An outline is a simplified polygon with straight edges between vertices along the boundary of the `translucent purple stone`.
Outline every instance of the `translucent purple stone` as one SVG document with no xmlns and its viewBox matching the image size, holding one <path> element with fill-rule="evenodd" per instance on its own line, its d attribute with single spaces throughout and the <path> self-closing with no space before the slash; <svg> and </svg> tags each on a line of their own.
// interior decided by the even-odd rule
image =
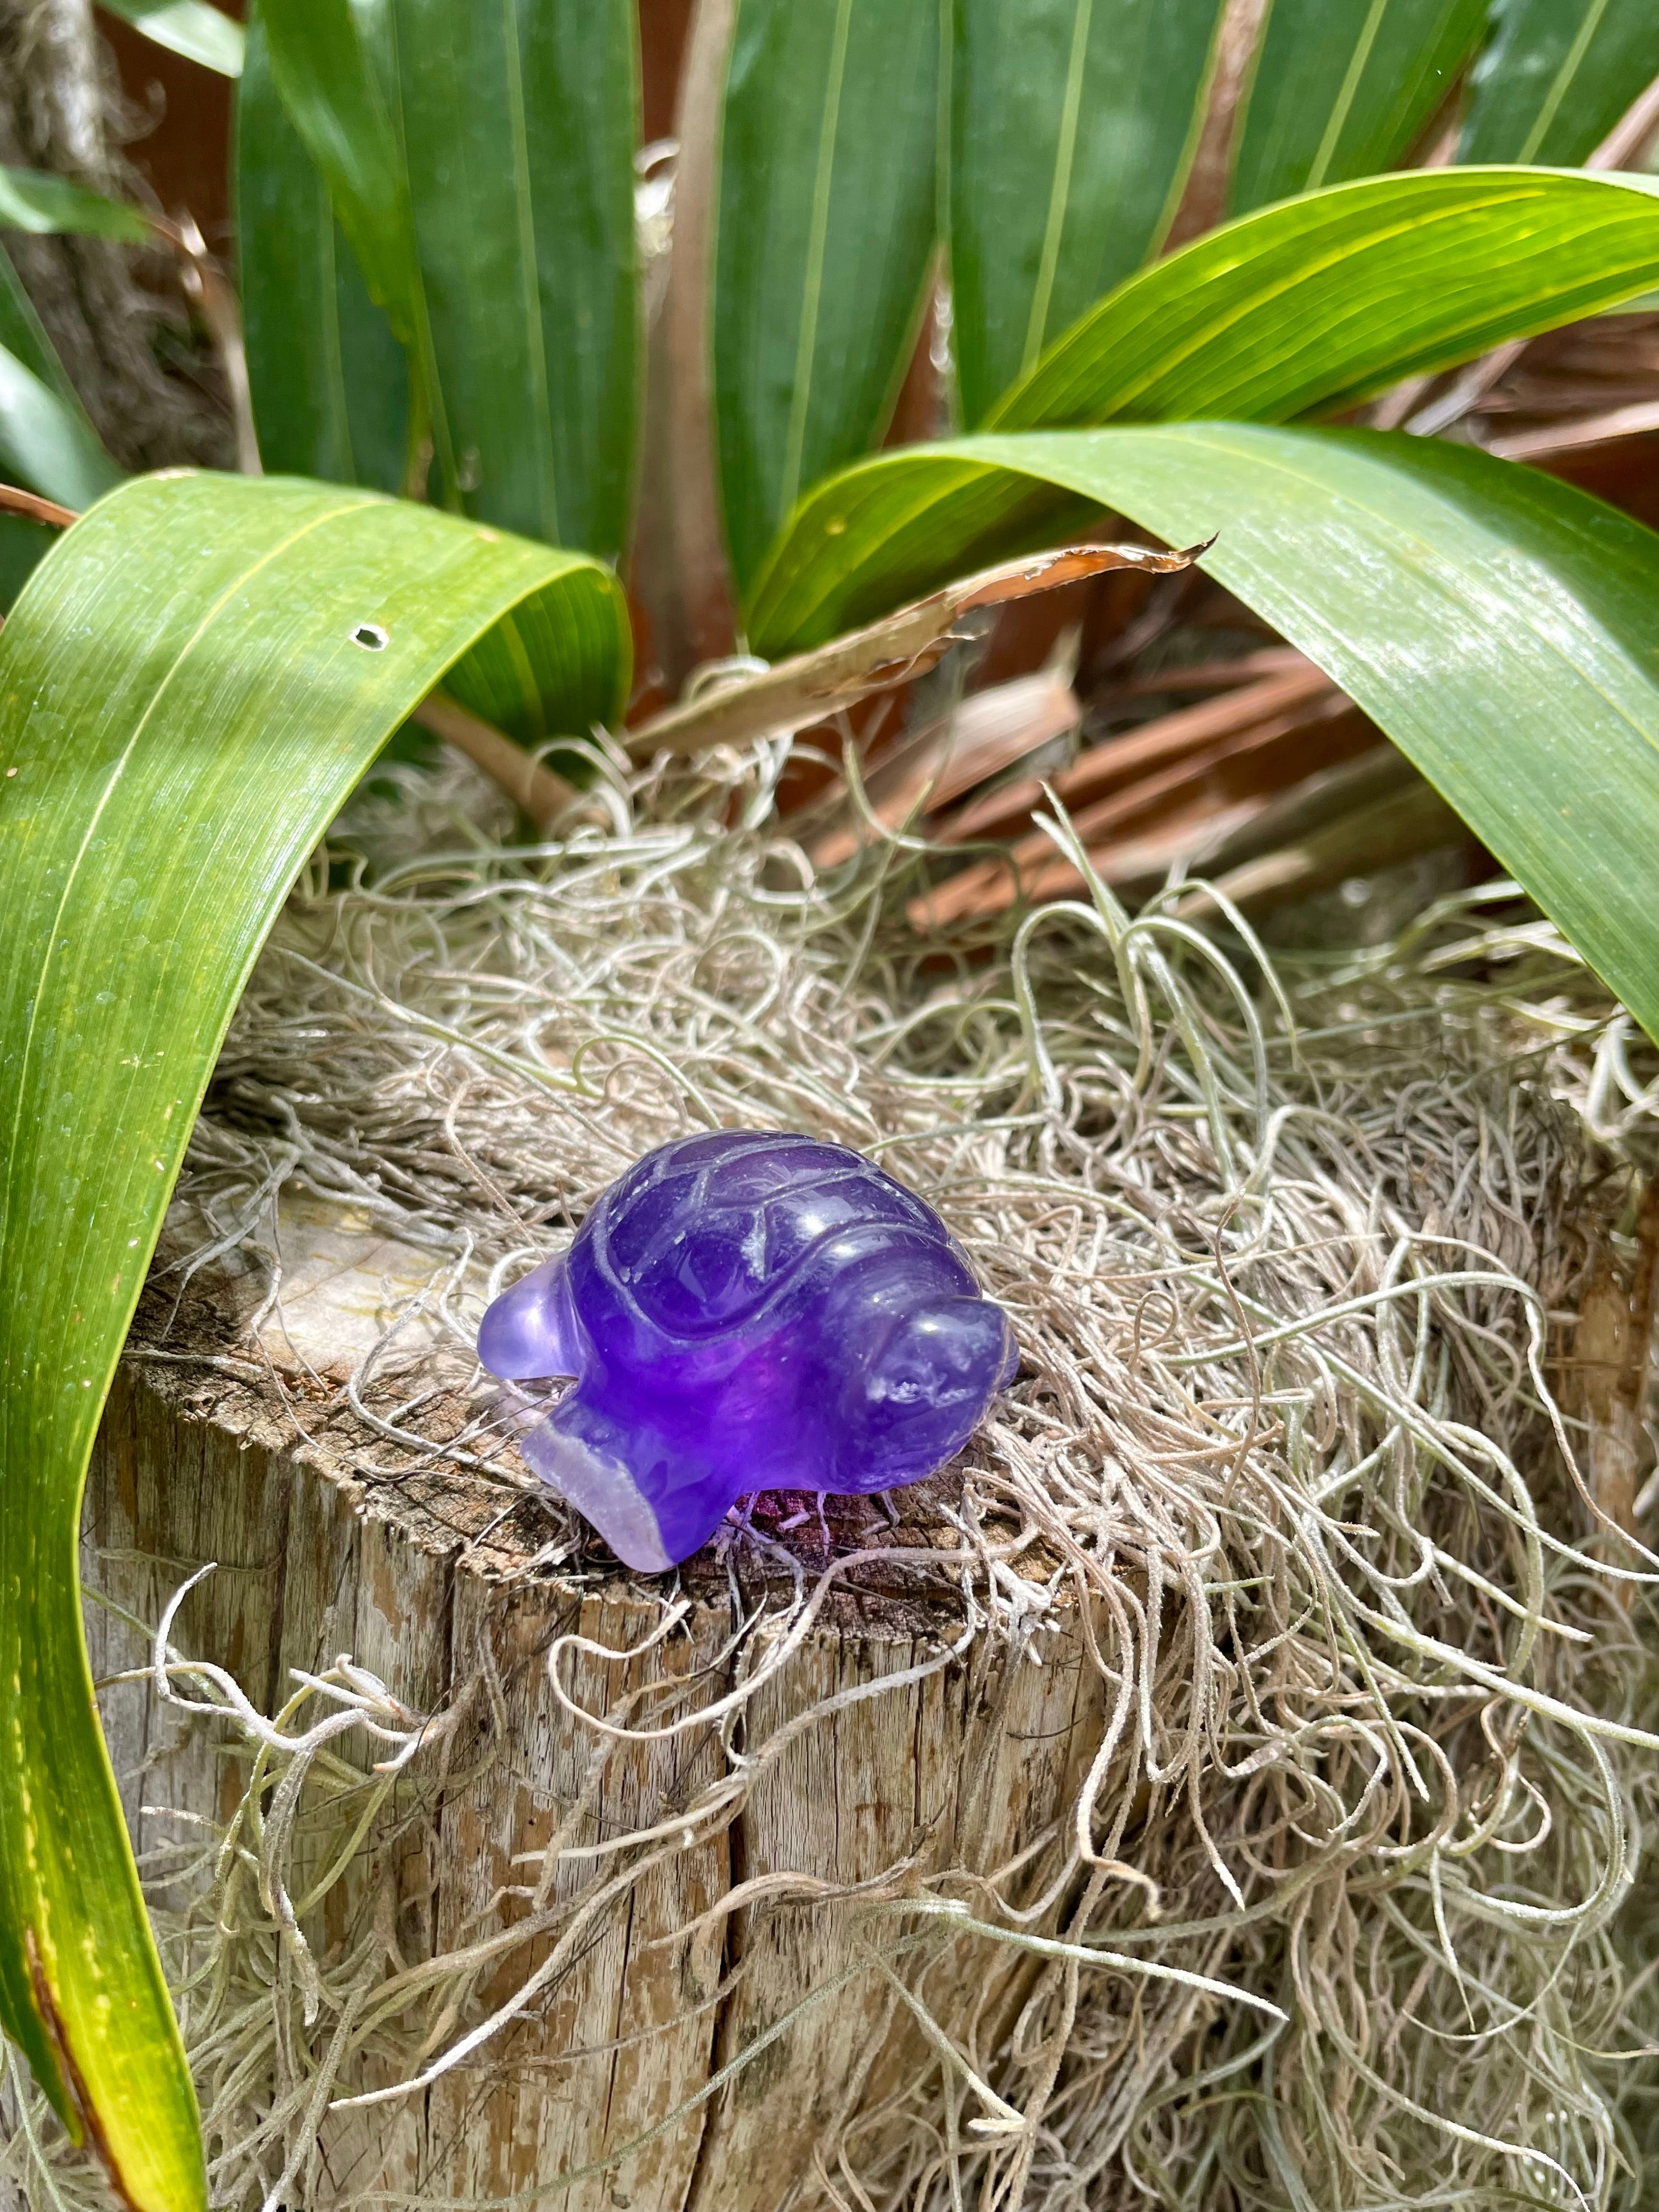
<svg viewBox="0 0 1659 2212">
<path fill-rule="evenodd" d="M 982 1296 L 960 1249 L 929 1206 L 854 1151 L 786 1133 L 738 1131 L 681 1139 L 649 1153 L 599 1196 L 567 1255 L 544 1262 L 489 1306 L 478 1340 L 483 1364 L 504 1380 L 574 1376 L 576 1384 L 522 1443 L 526 1458 L 636 1570 L 661 1571 L 700 1548 L 740 1495 L 774 1488 L 870 1492 L 913 1482 L 938 1469 L 962 1447 L 1018 1362 L 1004 1311 Z"/>
</svg>

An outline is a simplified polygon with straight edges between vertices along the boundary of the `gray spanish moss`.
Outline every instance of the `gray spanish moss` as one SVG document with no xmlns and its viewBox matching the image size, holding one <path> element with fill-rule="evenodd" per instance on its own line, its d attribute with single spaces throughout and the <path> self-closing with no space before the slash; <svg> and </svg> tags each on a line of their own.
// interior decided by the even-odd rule
<svg viewBox="0 0 1659 2212">
<path fill-rule="evenodd" d="M 1659 2025 L 1629 1905 L 1655 1805 L 1646 1550 L 1597 1521 L 1570 1366 L 1571 1318 L 1592 1261 L 1625 1253 L 1632 1194 L 1659 1133 L 1655 1057 L 1565 946 L 1503 886 L 1433 907 L 1368 951 L 1268 957 L 1237 919 L 1200 929 L 1161 899 L 1132 919 L 1105 893 L 997 925 L 948 953 L 917 944 L 902 919 L 915 855 L 890 839 L 842 877 L 817 881 L 770 811 L 770 754 L 672 782 L 605 769 L 593 818 L 526 853 L 459 770 L 360 799 L 293 896 L 235 1019 L 180 1189 L 185 1242 L 245 1249 L 281 1299 L 279 1191 L 340 1200 L 435 1255 L 434 1312 L 465 1361 L 483 1296 L 567 1237 L 596 1191 L 644 1146 L 710 1123 L 787 1124 L 868 1150 L 939 1204 L 1020 1330 L 1023 1380 L 975 1445 L 941 1537 L 958 1598 L 937 1663 L 987 1638 L 1041 1651 L 1056 1617 L 1084 1615 L 1101 1714 L 1077 1801 L 1033 1854 L 992 1875 L 904 1876 L 863 1893 L 870 1972 L 927 2024 L 930 1971 L 956 1942 L 1026 1948 L 1030 1992 L 1010 2033 L 931 2038 L 931 2059 L 819 2160 L 804 2202 L 878 2212 L 1083 2212 L 1133 2203 L 1204 2212 L 1428 2212 L 1428 2207 L 1632 2206 L 1649 2114 L 1638 2060 Z M 296 1898 L 295 1865 L 325 1869 L 390 1805 L 406 1852 L 451 1753 L 453 1714 L 429 1728 L 348 1662 L 264 1717 L 160 1628 L 155 1668 L 242 1745 L 250 1787 L 224 1830 L 153 1857 L 159 1916 L 207 2112 L 216 2202 L 300 2204 L 331 2100 L 416 2091 L 455 2063 L 489 2069 L 504 1959 L 532 1990 L 684 1832 L 718 1830 L 775 1752 L 712 1705 L 568 1714 L 604 1762 L 637 1729 L 720 1733 L 722 1771 L 663 1837 L 617 1838 L 571 1874 L 577 1809 L 521 1877 L 520 1912 L 483 1920 L 456 1955 L 408 1964 L 374 1933 L 324 1955 L 318 1886 Z M 798 1650 L 843 1563 L 804 1571 L 757 1515 L 738 1511 L 720 1546 L 785 1562 L 768 1618 L 738 1624 L 738 1703 Z M 90 2205 L 87 2173 L 15 2088 L 1 2168 L 32 2207 Z M 417 1377 L 392 1420 L 358 1376 L 365 1447 L 489 1465 L 497 1398 L 475 1375 L 478 1423 L 458 1444 L 422 1437 Z M 353 1731 L 374 1735 L 372 1776 L 329 1750 Z"/>
</svg>

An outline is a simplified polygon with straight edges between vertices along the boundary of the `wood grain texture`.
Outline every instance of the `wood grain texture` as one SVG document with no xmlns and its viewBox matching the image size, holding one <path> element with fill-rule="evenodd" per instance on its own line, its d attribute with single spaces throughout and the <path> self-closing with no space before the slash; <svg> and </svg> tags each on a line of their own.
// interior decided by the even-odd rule
<svg viewBox="0 0 1659 2212">
<path fill-rule="evenodd" d="M 307 2212 L 416 2191 L 462 2205 L 537 2189 L 551 2212 L 773 2212 L 828 2203 L 812 2154 L 851 2124 L 879 2140 L 884 2100 L 931 2063 L 924 2033 L 872 1960 L 895 1957 L 939 2022 L 988 2059 L 1030 1984 L 1012 1954 L 917 1929 L 882 1909 L 939 1869 L 991 1875 L 1061 1816 L 1100 1734 L 1097 1680 L 1074 1635 L 1044 1639 L 1042 1664 L 1009 1661 L 981 1642 L 953 1658 L 961 1619 L 914 1601 L 884 1599 L 833 1607 L 787 1666 L 756 1691 L 733 1742 L 759 1771 L 738 1820 L 683 1849 L 675 1838 L 613 1910 L 602 1910 L 520 2020 L 422 2096 L 332 2115 Z M 369 1922 L 392 1929 L 406 1965 L 534 1915 L 538 1860 L 556 1832 L 580 1849 L 553 1877 L 554 1904 L 598 1887 L 611 1863 L 580 1852 L 683 1811 L 726 1765 L 712 1728 L 610 1750 L 554 1698 L 547 1664 L 557 1638 L 574 1633 L 623 1653 L 660 1621 L 653 1586 L 522 1570 L 498 1540 L 469 1541 L 480 1520 L 465 1475 L 394 1486 L 364 1479 L 385 1449 L 348 1415 L 316 1408 L 373 1336 L 375 1307 L 433 1273 L 433 1261 L 317 1209 L 285 1224 L 283 1316 L 260 1335 L 270 1380 L 230 1345 L 255 1287 L 232 1273 L 197 1286 L 169 1330 L 172 1296 L 148 1296 L 105 1419 L 89 1480 L 83 1538 L 94 1667 L 100 1680 L 145 1662 L 145 1636 L 179 1582 L 209 1559 L 220 1568 L 185 1601 L 175 1646 L 229 1668 L 267 1713 L 290 1693 L 292 1668 L 319 1672 L 347 1651 L 414 1707 L 437 1713 L 486 1678 L 453 1735 L 446 1786 L 423 1834 L 390 1851 L 389 1896 L 364 1893 L 371 1850 L 327 1898 L 321 1942 L 343 1948 Z M 147 1682 L 106 1688 L 103 1712 L 127 1815 L 141 1848 L 189 1840 L 191 1817 L 223 1822 L 246 1778 L 211 1730 L 158 1705 Z M 678 1674 L 668 1712 L 700 1707 L 734 1687 L 730 1613 L 709 1576 L 679 1639 L 620 1662 L 579 1650 L 559 1662 L 570 1702 L 599 1716 Z M 505 1952 L 453 2026 L 464 2033 L 552 1957 L 552 1935 Z M 738 1883 L 776 1875 L 870 1889 L 854 1902 L 760 1899 L 727 1916 L 711 1910 Z M 436 1339 L 396 1386 L 403 1397 L 447 1374 Z M 788 2014 L 784 2032 L 714 2095 L 697 2092 Z M 815 1703 L 887 1680 L 893 1686 L 792 1729 Z M 407 2076 L 372 2052 L 353 2089 Z M 618 2160 L 615 2154 L 686 2106 L 673 2126 Z M 763 1632 L 741 1662 L 752 1674 L 770 1648 Z"/>
</svg>

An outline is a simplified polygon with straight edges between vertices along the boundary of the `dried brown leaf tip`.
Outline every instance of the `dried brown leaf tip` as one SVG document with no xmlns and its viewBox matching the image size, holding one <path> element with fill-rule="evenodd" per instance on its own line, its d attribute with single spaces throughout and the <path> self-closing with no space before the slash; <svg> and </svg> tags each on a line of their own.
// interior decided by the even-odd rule
<svg viewBox="0 0 1659 2212">
<path fill-rule="evenodd" d="M 661 752 L 690 755 L 808 728 L 876 692 L 909 680 L 934 667 L 955 637 L 954 626 L 963 614 L 1024 599 L 1115 570 L 1133 569 L 1160 575 L 1188 568 L 1212 542 L 1169 553 L 1133 545 L 1076 545 L 1028 555 L 961 580 L 886 617 L 805 653 L 698 696 L 651 719 L 629 735 L 629 748 L 635 757 L 649 758 Z"/>
<path fill-rule="evenodd" d="M 0 483 L 0 512 L 9 513 L 47 527 L 66 528 L 78 519 L 76 511 L 17 487 Z"/>
</svg>

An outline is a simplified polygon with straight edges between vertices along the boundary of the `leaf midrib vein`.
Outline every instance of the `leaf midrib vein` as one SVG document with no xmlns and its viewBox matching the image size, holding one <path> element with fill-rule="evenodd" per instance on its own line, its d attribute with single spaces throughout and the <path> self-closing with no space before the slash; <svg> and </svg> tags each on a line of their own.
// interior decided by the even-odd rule
<svg viewBox="0 0 1659 2212">
<path fill-rule="evenodd" d="M 1310 191 L 1322 186 L 1352 112 L 1358 91 L 1389 6 L 1389 0 L 1372 0 L 1368 16 L 1355 43 L 1344 78 L 1303 188 Z"/>
<path fill-rule="evenodd" d="M 779 513 L 786 514 L 794 507 L 799 490 L 811 392 L 811 360 L 815 352 L 825 261 L 836 137 L 852 15 L 852 0 L 838 0 L 817 154 L 800 322 L 799 325 L 795 377 L 780 492 Z"/>
<path fill-rule="evenodd" d="M 1018 374 L 1027 375 L 1041 356 L 1057 270 L 1060 246 L 1068 206 L 1092 12 L 1092 0 L 1076 0 L 1073 34 L 1038 277 L 1032 301 Z"/>
<path fill-rule="evenodd" d="M 526 349 L 532 388 L 531 416 L 538 449 L 546 538 L 556 544 L 561 536 L 556 467 L 554 459 L 535 213 L 531 182 L 521 55 L 519 45 L 516 0 L 501 0 L 503 51 L 512 151 L 512 171 L 517 221 L 520 301 L 525 319 Z"/>
<path fill-rule="evenodd" d="M 1589 8 L 1528 137 L 1516 157 L 1522 163 L 1528 162 L 1535 156 L 1584 60 L 1594 37 L 1606 15 L 1610 0 L 1591 0 Z"/>
</svg>

